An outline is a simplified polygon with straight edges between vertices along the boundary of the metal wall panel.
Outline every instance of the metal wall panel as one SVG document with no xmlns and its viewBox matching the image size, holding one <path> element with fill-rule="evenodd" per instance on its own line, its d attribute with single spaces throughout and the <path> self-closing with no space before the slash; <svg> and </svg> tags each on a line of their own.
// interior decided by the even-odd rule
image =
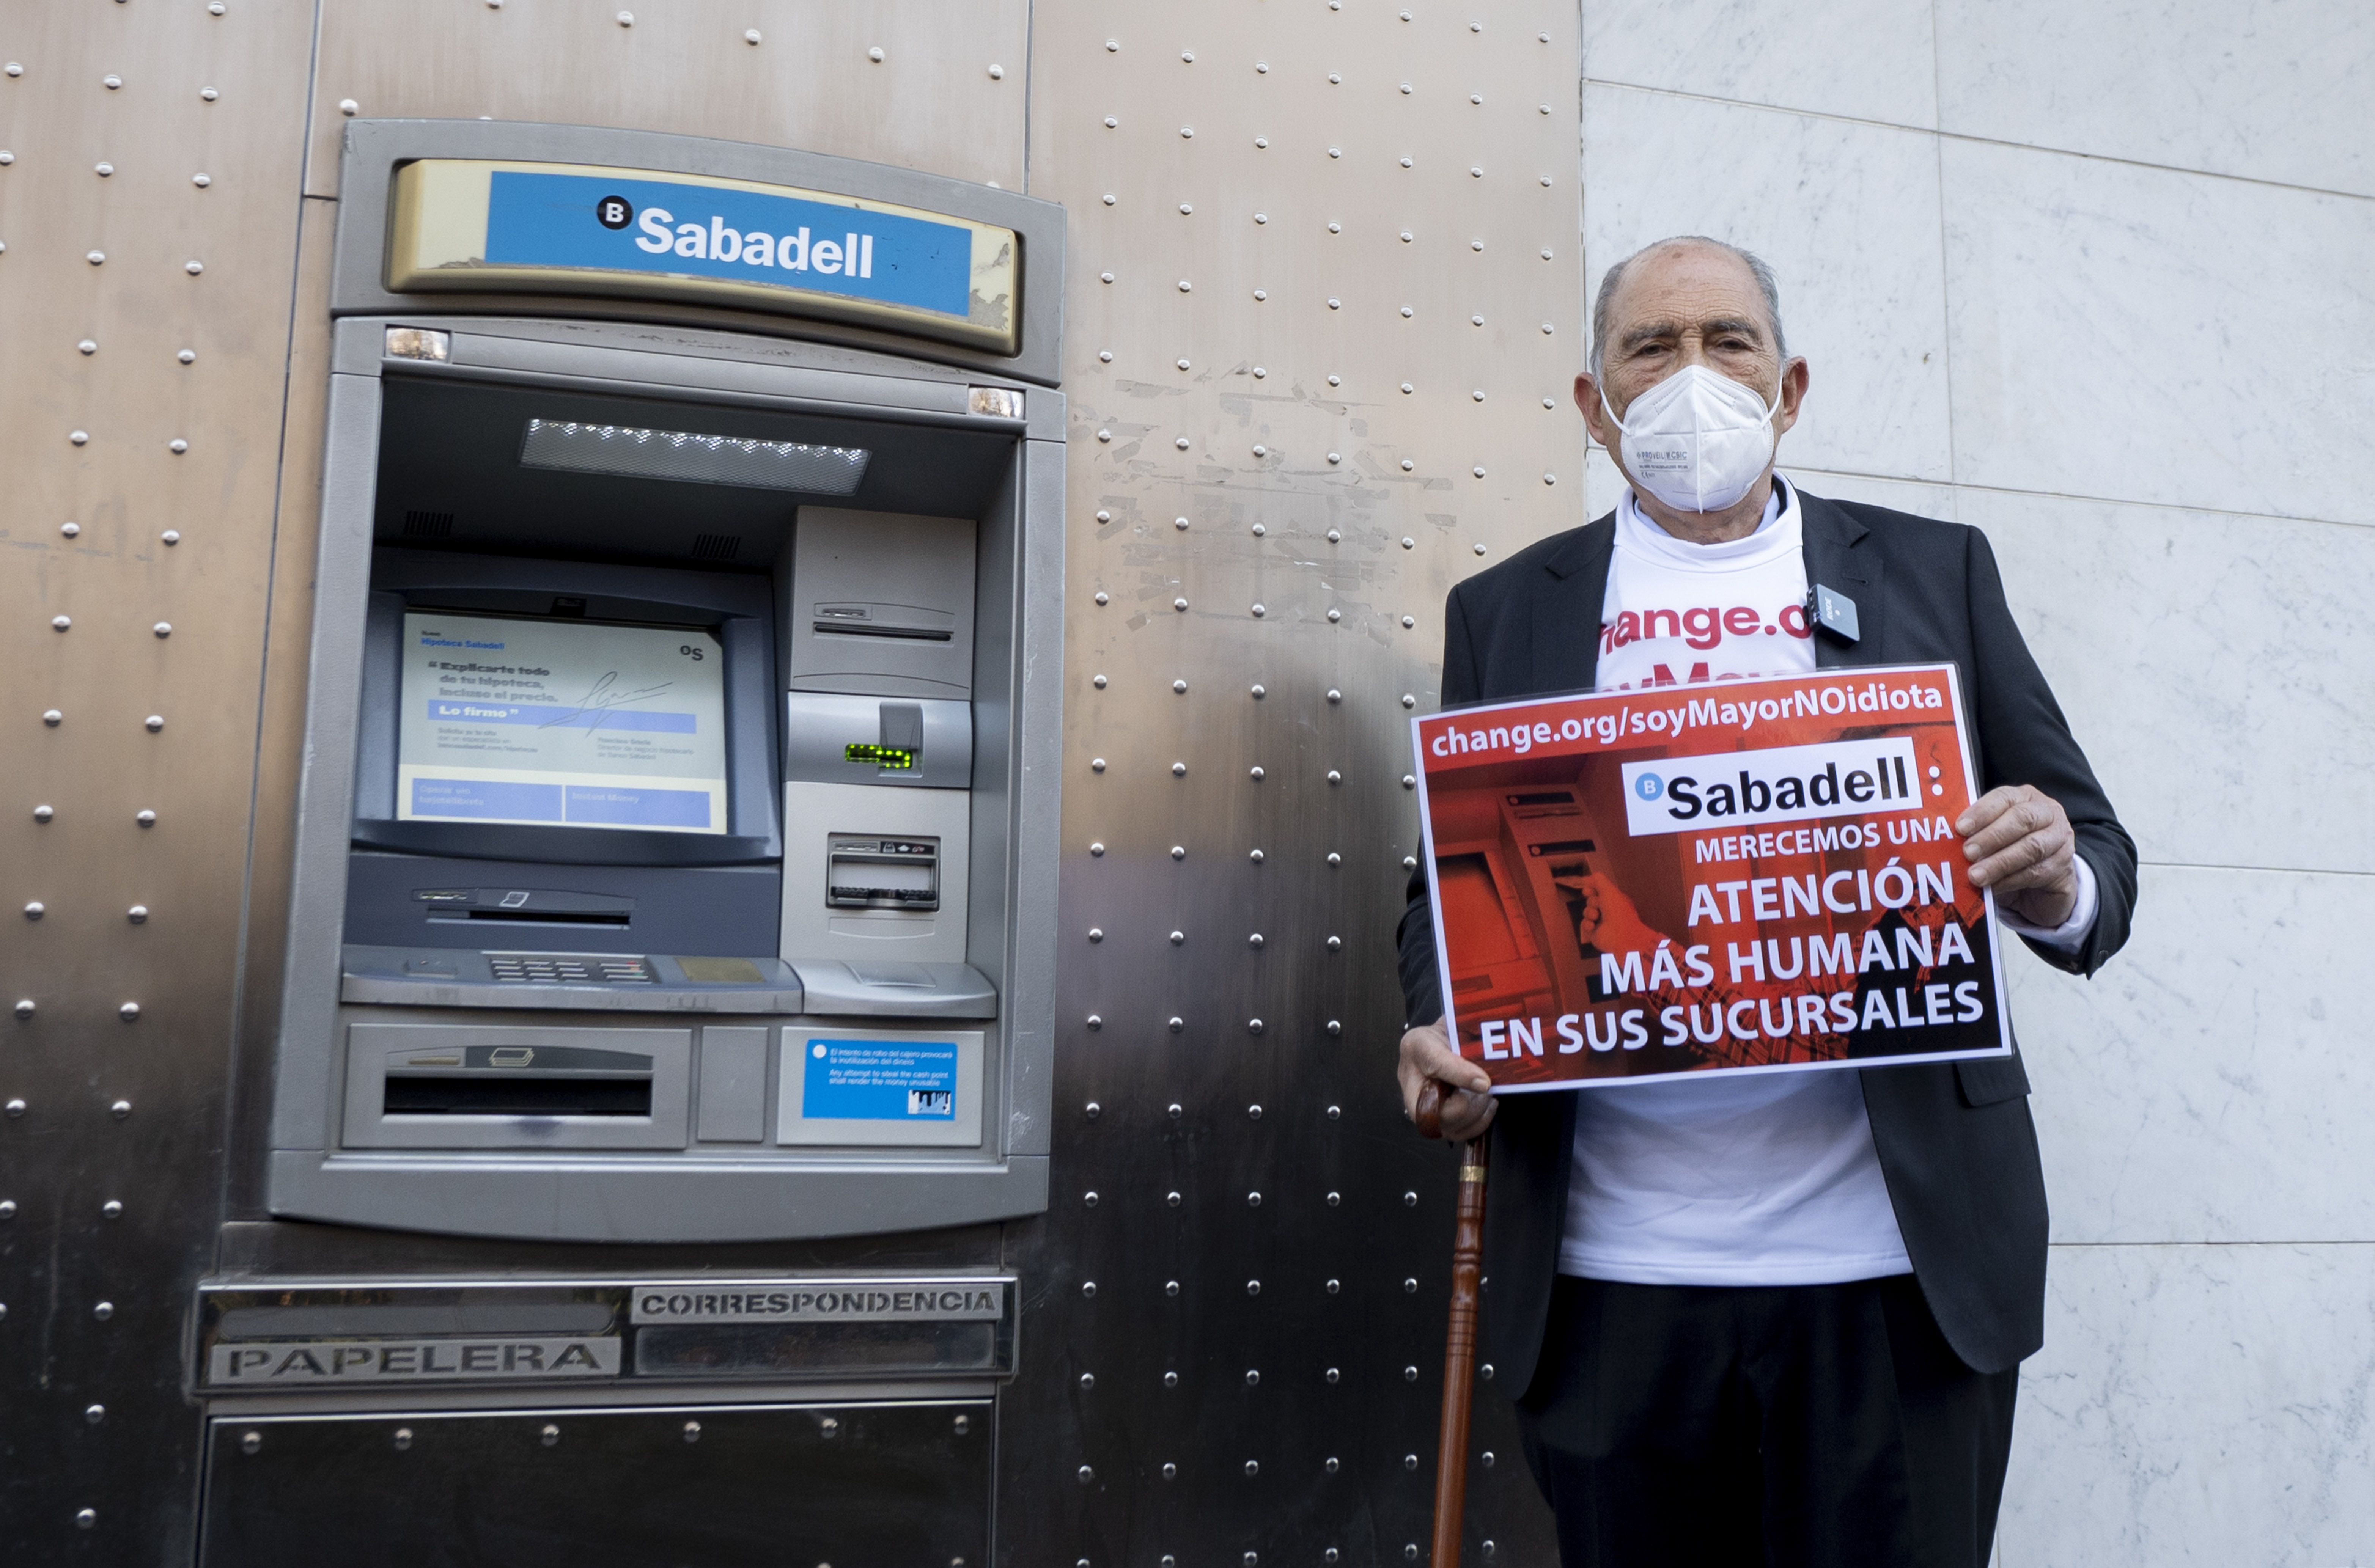
<svg viewBox="0 0 2375 1568">
<path fill-rule="evenodd" d="M 1071 404 L 1066 755 L 1054 1211 L 1020 1243 L 1020 1272 L 1035 1289 L 1022 1379 L 1009 1398 L 1000 1514 L 1006 1561 L 1150 1564 L 1416 1561 L 1428 1530 L 1454 1175 L 1448 1155 L 1407 1130 L 1390 1076 L 1401 1017 L 1390 949 L 1416 833 L 1405 721 L 1435 703 L 1446 589 L 1495 556 L 1582 519 L 1582 435 L 1566 391 L 1580 354 L 1576 12 L 1563 6 L 1443 7 L 1235 2 L 1204 6 L 1035 5 L 1031 193 L 1064 203 L 1072 218 L 1065 386 Z M 1547 1520 L 1518 1462 L 1506 1405 L 1484 1389 L 1470 1517 L 1471 1561 L 1549 1561 Z"/>
<path fill-rule="evenodd" d="M 967 5 L 817 5 L 790 0 L 324 0 L 308 194 L 336 195 L 340 124 L 344 116 L 488 118 L 629 128 L 726 138 L 859 158 L 1017 189 L 1023 183 L 1024 70 L 1029 20 L 1028 0 L 987 0 Z"/>
<path fill-rule="evenodd" d="M 0 950 L 9 1039 L 0 1053 L 0 1197 L 15 1208 L 0 1224 L 0 1538 L 22 1562 L 186 1560 L 195 1500 L 199 1421 L 182 1395 L 182 1315 L 219 1220 L 220 1159 L 296 239 L 310 16 L 283 6 L 13 6 L 4 16 L 0 186 L 0 470 L 11 476 L 0 591 L 0 655 L 12 670 L 0 798 L 0 879 L 9 911 Z"/>
</svg>

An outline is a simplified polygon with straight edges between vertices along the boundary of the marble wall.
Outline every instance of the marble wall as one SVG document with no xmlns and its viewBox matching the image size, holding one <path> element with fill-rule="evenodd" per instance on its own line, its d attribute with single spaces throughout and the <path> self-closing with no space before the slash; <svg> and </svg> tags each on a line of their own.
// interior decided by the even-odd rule
<svg viewBox="0 0 2375 1568">
<path fill-rule="evenodd" d="M 2003 1568 L 2368 1562 L 2375 1515 L 2375 1011 L 2353 995 L 2375 912 L 2375 830 L 2365 817 L 2375 738 L 2375 128 L 2362 88 L 2375 69 L 2375 13 L 2359 1 L 2029 0 L 1583 0 L 1586 285 L 1638 244 L 1673 232 L 1711 232 L 1764 253 L 1780 274 L 1790 347 L 1812 361 L 1812 395 L 1782 456 L 1812 490 L 1971 523 L 1993 540 L 2017 617 L 2143 853 L 2142 898 L 2131 946 L 2092 983 L 2019 959 L 2013 984 L 2055 1211 L 2047 1348 L 2028 1364 L 1998 1550 Z M 1616 496 L 1614 469 L 1594 452 L 1588 482 L 1595 513 Z"/>
</svg>

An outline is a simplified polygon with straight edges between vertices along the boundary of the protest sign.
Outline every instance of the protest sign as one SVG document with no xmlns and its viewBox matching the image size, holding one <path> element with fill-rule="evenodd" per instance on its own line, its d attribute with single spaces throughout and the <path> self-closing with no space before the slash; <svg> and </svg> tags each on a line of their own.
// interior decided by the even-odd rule
<svg viewBox="0 0 2375 1568">
<path fill-rule="evenodd" d="M 1447 711 L 1412 721 L 1446 1030 L 1460 1055 L 1483 1066 L 1502 1093 L 1708 1072 L 1766 1072 L 2004 1055 L 2011 1050 L 1991 895 L 1971 885 L 1955 820 L 1975 797 L 1956 669 L 1942 665 L 1862 669 L 1517 701 Z"/>
</svg>

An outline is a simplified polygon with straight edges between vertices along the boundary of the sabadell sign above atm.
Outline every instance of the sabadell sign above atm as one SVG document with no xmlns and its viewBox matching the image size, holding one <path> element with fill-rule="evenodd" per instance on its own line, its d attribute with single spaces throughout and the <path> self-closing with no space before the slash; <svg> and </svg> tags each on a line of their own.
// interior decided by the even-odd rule
<svg viewBox="0 0 2375 1568">
<path fill-rule="evenodd" d="M 390 292 L 505 290 L 640 296 L 790 314 L 833 317 L 1010 354 L 1019 348 L 1019 244 L 1012 230 L 889 204 L 759 183 L 588 165 L 431 159 L 407 163 L 396 172 L 385 282 Z"/>
</svg>

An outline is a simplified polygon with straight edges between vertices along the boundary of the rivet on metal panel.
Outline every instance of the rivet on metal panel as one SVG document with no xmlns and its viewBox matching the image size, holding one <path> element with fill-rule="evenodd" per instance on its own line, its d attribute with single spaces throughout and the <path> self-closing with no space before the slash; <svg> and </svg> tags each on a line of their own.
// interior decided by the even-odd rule
<svg viewBox="0 0 2375 1568">
<path fill-rule="evenodd" d="M 87 1407 L 84 1413 L 87 1421 L 92 1424 L 97 1424 L 103 1421 L 106 1413 L 104 1404 L 94 1403 Z"/>
<path fill-rule="evenodd" d="M 169 547 L 176 545 L 180 542 L 181 536 L 178 530 L 168 529 L 160 535 L 161 541 Z"/>
<path fill-rule="evenodd" d="M 1415 625 L 1414 618 L 1406 615 L 1400 618 L 1400 623 L 1404 629 L 1412 629 Z"/>
<path fill-rule="evenodd" d="M 1341 159 L 1341 147 L 1331 147 L 1328 150 L 1328 156 L 1331 159 Z"/>
<path fill-rule="evenodd" d="M 549 1447 L 557 1445 L 561 1438 L 561 1430 L 556 1424 L 547 1423 L 542 1427 L 539 1434 L 542 1445 Z"/>
<path fill-rule="evenodd" d="M 144 721 L 145 727 L 152 733 L 160 731 L 164 727 L 165 722 L 161 715 L 150 714 Z"/>
<path fill-rule="evenodd" d="M 954 1432 L 962 1436 L 970 1431 L 970 1419 L 968 1415 L 961 1413 L 954 1416 L 952 1423 Z"/>
<path fill-rule="evenodd" d="M 72 538 L 77 536 L 81 531 L 79 525 L 72 521 L 68 521 L 62 524 L 60 527 L 61 534 L 67 538 Z"/>
<path fill-rule="evenodd" d="M 1109 603 L 1109 596 L 1105 591 L 1099 591 L 1094 595 L 1094 603 L 1101 607 Z"/>
<path fill-rule="evenodd" d="M 1086 1027 L 1093 1031 L 1100 1030 L 1102 1026 L 1102 1015 L 1089 1014 L 1085 1020 Z"/>
<path fill-rule="evenodd" d="M 159 621 L 152 626 L 152 634 L 160 639 L 170 637 L 172 631 L 171 623 L 163 621 Z"/>
<path fill-rule="evenodd" d="M 1091 764 L 1093 771 L 1100 773 L 1105 771 L 1106 765 L 1105 760 L 1100 757 L 1093 759 Z"/>
<path fill-rule="evenodd" d="M 1401 460 L 1400 466 L 1404 472 L 1411 472 L 1414 470 L 1414 460 L 1407 458 Z M 1410 548 L 1410 542 L 1405 540 L 1405 548 Z"/>
<path fill-rule="evenodd" d="M 1341 1020 L 1329 1020 L 1326 1026 L 1326 1032 L 1332 1037 L 1341 1035 L 1342 1032 L 1342 1026 Z"/>
<path fill-rule="evenodd" d="M 241 1441 L 242 1452 L 252 1456 L 259 1452 L 263 1444 L 262 1435 L 259 1431 L 250 1430 L 242 1434 Z"/>
<path fill-rule="evenodd" d="M 1178 206 L 1182 216 L 1192 216 L 1194 206 L 1189 203 L 1183 203 Z M 1186 368 L 1183 360 L 1182 369 Z"/>
<path fill-rule="evenodd" d="M 32 998 L 21 998 L 14 1004 L 14 1014 L 20 1020 L 29 1019 L 34 1016 L 37 1010 L 37 1005 Z"/>
<path fill-rule="evenodd" d="M 1481 542 L 1474 545 L 1473 548 L 1475 555 L 1482 556 L 1487 554 L 1487 546 Z M 1484 471 L 1480 467 L 1476 472 L 1477 477 L 1482 477 Z"/>
<path fill-rule="evenodd" d="M 1250 851 L 1249 858 L 1256 865 L 1261 864 L 1265 858 L 1264 852 L 1258 847 Z"/>
<path fill-rule="evenodd" d="M 1185 939 L 1184 933 L 1175 929 L 1170 935 L 1170 940 L 1173 945 L 1176 946 L 1184 944 Z"/>
<path fill-rule="evenodd" d="M 23 66 L 19 62 L 11 61 L 6 64 L 5 70 L 6 76 L 12 78 L 21 77 L 23 73 Z"/>
<path fill-rule="evenodd" d="M 157 819 L 156 813 L 149 809 L 144 809 L 136 814 L 136 821 L 139 827 L 146 828 L 153 826 Z"/>
<path fill-rule="evenodd" d="M 1258 149 L 1266 149 L 1270 143 L 1266 136 L 1256 136 L 1255 145 Z"/>
<path fill-rule="evenodd" d="M 1403 1288 L 1406 1293 L 1415 1293 L 1418 1288 L 1418 1282 L 1414 1277 L 1405 1278 Z"/>
<path fill-rule="evenodd" d="M 1340 771 L 1331 770 L 1327 775 L 1328 783 L 1332 785 L 1341 785 L 1342 776 Z"/>
<path fill-rule="evenodd" d="M 101 161 L 94 166 L 94 171 L 99 177 L 105 178 L 112 176 L 114 171 L 114 168 L 112 162 Z"/>
<path fill-rule="evenodd" d="M 95 1320 L 105 1322 L 112 1318 L 115 1310 L 112 1302 L 102 1300 L 93 1304 L 92 1315 Z"/>
<path fill-rule="evenodd" d="M 1104 119 L 1104 124 L 1107 129 L 1117 128 L 1118 121 L 1117 117 L 1109 115 Z"/>
<path fill-rule="evenodd" d="M 1088 1373 L 1082 1373 L 1079 1379 L 1079 1385 L 1084 1391 L 1093 1389 L 1095 1383 L 1094 1374 Z"/>
<path fill-rule="evenodd" d="M 14 1220 L 18 1211 L 18 1206 L 14 1199 L 0 1200 L 0 1220 Z"/>
<path fill-rule="evenodd" d="M 1176 1190 L 1166 1193 L 1166 1205 L 1176 1208 L 1182 1203 L 1182 1195 Z"/>
<path fill-rule="evenodd" d="M 1400 314 L 1406 319 L 1411 319 L 1414 313 L 1412 307 L 1406 304 L 1400 307 Z"/>
<path fill-rule="evenodd" d="M 1331 935 L 1327 939 L 1327 949 L 1332 952 L 1341 950 L 1342 944 L 1341 937 Z"/>
<path fill-rule="evenodd" d="M 46 823 L 52 819 L 54 814 L 53 808 L 46 804 L 40 804 L 34 808 L 33 815 L 37 822 Z"/>
<path fill-rule="evenodd" d="M 1331 1208 L 1341 1207 L 1341 1193 L 1331 1191 L 1326 1195 L 1325 1203 Z M 1338 1287 L 1337 1281 L 1329 1280 L 1328 1288 L 1330 1294 L 1336 1293 Z"/>
<path fill-rule="evenodd" d="M 121 1120 L 128 1118 L 133 1109 L 132 1102 L 127 1100 L 117 1100 L 112 1103 L 110 1108 L 111 1114 L 115 1119 Z"/>
<path fill-rule="evenodd" d="M 1545 472 L 1543 476 L 1543 482 L 1547 485 L 1555 485 L 1556 477 L 1554 474 L 1550 472 Z"/>
<path fill-rule="evenodd" d="M 702 1433 L 702 1424 L 696 1420 L 690 1420 L 684 1422 L 682 1429 L 682 1438 L 688 1444 L 698 1442 Z"/>
<path fill-rule="evenodd" d="M 212 0 L 207 8 L 209 15 L 219 18 L 227 12 L 227 6 L 222 0 Z"/>
<path fill-rule="evenodd" d="M 1175 1279 L 1166 1281 L 1164 1289 L 1166 1296 L 1176 1298 L 1180 1294 L 1180 1283 Z M 1176 1386 L 1176 1373 L 1166 1373 L 1166 1386 Z"/>
<path fill-rule="evenodd" d="M 413 1432 L 408 1427 L 398 1427 L 392 1435 L 393 1446 L 399 1451 L 408 1450 L 413 1441 Z"/>
<path fill-rule="evenodd" d="M 1098 1193 L 1092 1190 L 1084 1193 L 1082 1200 L 1085 1208 L 1096 1208 L 1100 1200 Z"/>
<path fill-rule="evenodd" d="M 208 87 L 201 89 L 200 96 L 203 100 L 208 102 L 216 101 L 220 95 L 215 88 Z"/>
<path fill-rule="evenodd" d="M 202 274 L 204 270 L 204 264 L 199 260 L 194 258 L 184 263 L 185 271 L 192 276 Z"/>
<path fill-rule="evenodd" d="M 1094 1473 L 1091 1466 L 1083 1465 L 1079 1468 L 1077 1474 L 1080 1484 L 1086 1485 L 1093 1483 L 1094 1479 Z"/>
<path fill-rule="evenodd" d="M 1191 64 L 1195 61 L 1195 56 L 1192 51 L 1183 51 L 1181 57 L 1182 62 Z"/>
<path fill-rule="evenodd" d="M 1415 783 L 1414 775 L 1404 774 L 1401 781 L 1402 785 L 1406 790 L 1414 788 Z"/>
<path fill-rule="evenodd" d="M 1413 708 L 1415 704 L 1415 699 L 1414 694 L 1405 693 L 1400 700 L 1402 706 L 1406 709 Z"/>
<path fill-rule="evenodd" d="M 1164 1480 L 1168 1480 L 1176 1479 L 1177 1472 L 1176 1463 L 1167 1461 L 1161 1467 L 1161 1474 Z M 1166 1563 L 1171 1562 L 1173 1559 L 1167 1556 L 1164 1560 Z"/>
<path fill-rule="evenodd" d="M 38 921 L 47 913 L 45 904 L 38 901 L 27 902 L 23 911 L 24 916 L 30 921 Z"/>
<path fill-rule="evenodd" d="M 617 13 L 616 19 L 619 25 L 623 28 L 632 27 L 634 21 L 634 18 L 632 12 L 622 10 Z"/>
<path fill-rule="evenodd" d="M 1181 1032 L 1184 1029 L 1184 1021 L 1182 1018 L 1174 1015 L 1168 1021 L 1168 1028 L 1173 1032 Z"/>
<path fill-rule="evenodd" d="M 350 99 L 341 100 L 338 106 L 343 116 L 352 117 L 360 113 L 360 105 L 357 100 Z"/>
<path fill-rule="evenodd" d="M 987 67 L 987 74 L 992 80 L 1002 80 L 1005 74 L 1002 65 L 993 64 Z M 756 42 L 755 34 L 752 41 Z"/>
<path fill-rule="evenodd" d="M 86 1530 L 93 1528 L 97 1521 L 97 1514 L 95 1508 L 86 1507 L 77 1511 L 75 1516 L 75 1522 L 77 1527 Z"/>
<path fill-rule="evenodd" d="M 1244 1472 L 1249 1479 L 1258 1476 L 1259 1469 L 1258 1461 L 1249 1460 L 1245 1463 Z"/>
<path fill-rule="evenodd" d="M 1405 855 L 1402 861 L 1403 869 L 1415 869 L 1417 863 L 1415 857 Z"/>
<path fill-rule="evenodd" d="M 71 618 L 64 615 L 60 615 L 53 618 L 52 623 L 53 630 L 62 632 L 68 631 L 72 624 Z"/>
<path fill-rule="evenodd" d="M 1087 1102 L 1084 1107 L 1084 1114 L 1086 1118 L 1093 1121 L 1098 1119 L 1102 1113 L 1101 1103 L 1094 1101 Z"/>
<path fill-rule="evenodd" d="M 1183 597 L 1175 598 L 1174 607 L 1175 610 L 1183 613 L 1189 609 L 1188 601 Z"/>
<path fill-rule="evenodd" d="M 128 1001 L 122 1004 L 119 1008 L 119 1016 L 125 1022 L 136 1021 L 140 1014 L 140 1006 L 136 1002 Z"/>
<path fill-rule="evenodd" d="M 1090 852 L 1093 856 L 1102 856 L 1105 853 L 1105 846 L 1102 843 L 1093 842 L 1090 846 Z"/>
<path fill-rule="evenodd" d="M 127 920 L 133 924 L 144 924 L 148 916 L 148 911 L 146 905 L 134 904 L 127 911 Z"/>
<path fill-rule="evenodd" d="M 1167 1115 L 1174 1120 L 1179 1120 L 1183 1114 L 1183 1106 L 1176 1102 L 1171 1102 L 1166 1109 Z"/>
<path fill-rule="evenodd" d="M 1340 1562 L 1340 1554 L 1337 1548 L 1330 1546 L 1323 1552 L 1323 1562 L 1330 1565 Z M 1333 1457 L 1327 1462 L 1328 1473 L 1335 1473 L 1337 1462 Z"/>
<path fill-rule="evenodd" d="M 1081 1290 L 1081 1297 L 1092 1299 L 1095 1296 L 1097 1290 L 1096 1283 L 1093 1280 L 1082 1282 Z"/>
<path fill-rule="evenodd" d="M 7 1116 L 15 1118 L 24 1115 L 28 1108 L 27 1102 L 20 1098 L 13 1098 L 6 1103 L 5 1110 Z"/>
<path fill-rule="evenodd" d="M 1183 761 L 1175 761 L 1171 771 L 1175 776 L 1185 776 L 1188 771 L 1187 764 Z"/>
<path fill-rule="evenodd" d="M 1104 936 L 1103 929 L 1092 927 L 1088 934 L 1088 938 L 1092 943 L 1102 942 Z"/>
<path fill-rule="evenodd" d="M 1333 1121 L 1341 1120 L 1341 1106 L 1331 1104 L 1326 1108 L 1326 1115 L 1329 1120 Z"/>
<path fill-rule="evenodd" d="M 1490 1381 L 1494 1377 L 1495 1370 L 1493 1364 L 1488 1362 L 1481 1365 L 1479 1369 L 1479 1374 L 1483 1380 Z"/>
</svg>

